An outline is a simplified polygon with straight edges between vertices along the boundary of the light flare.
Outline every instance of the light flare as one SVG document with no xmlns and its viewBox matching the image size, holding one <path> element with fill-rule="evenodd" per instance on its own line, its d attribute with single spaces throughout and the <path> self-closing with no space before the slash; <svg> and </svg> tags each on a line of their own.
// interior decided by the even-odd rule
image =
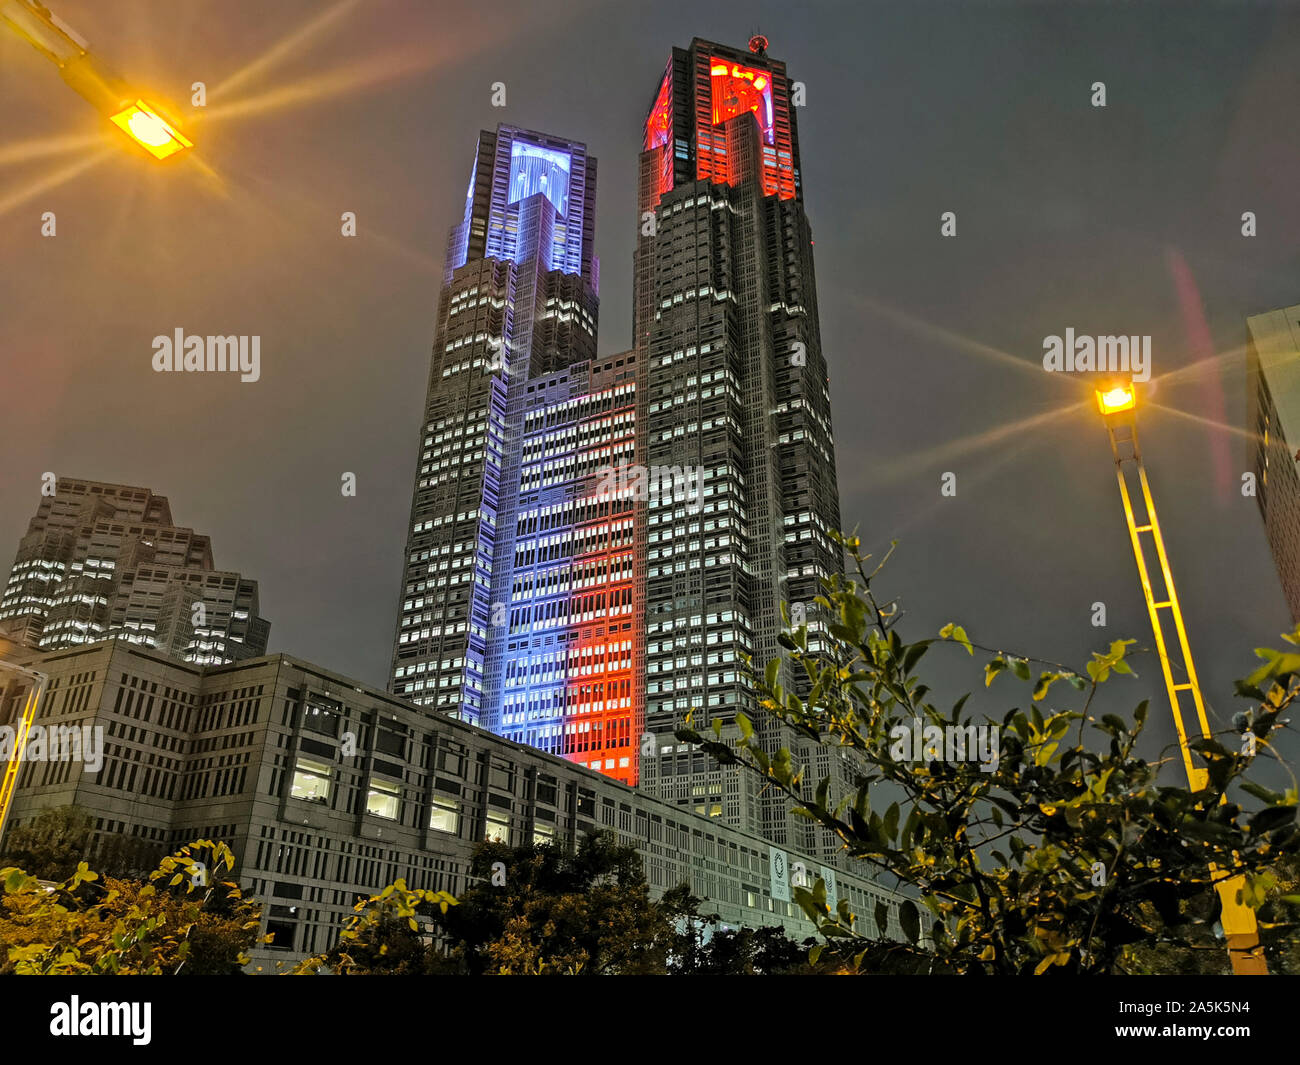
<svg viewBox="0 0 1300 1065">
<path fill-rule="evenodd" d="M 1 216 L 42 194 L 67 183 L 104 161 L 111 153 L 109 149 L 102 149 L 97 152 L 78 160 L 54 173 L 35 180 L 28 185 L 0 199 L 0 216 Z"/>
</svg>

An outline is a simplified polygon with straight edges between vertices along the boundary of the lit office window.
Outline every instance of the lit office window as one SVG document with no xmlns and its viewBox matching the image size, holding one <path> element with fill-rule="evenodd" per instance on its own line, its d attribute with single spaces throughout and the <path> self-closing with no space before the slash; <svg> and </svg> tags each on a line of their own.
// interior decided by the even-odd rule
<svg viewBox="0 0 1300 1065">
<path fill-rule="evenodd" d="M 509 815 L 504 813 L 488 812 L 485 839 L 491 841 L 495 841 L 510 844 L 510 822 Z"/>
<path fill-rule="evenodd" d="M 324 803 L 328 801 L 330 779 L 332 774 L 332 767 L 328 764 L 301 757 L 296 761 L 291 790 L 291 797 L 308 801 Z"/>
<path fill-rule="evenodd" d="M 436 830 L 456 834 L 459 828 L 459 800 L 450 798 L 435 798 L 432 803 L 429 827 Z"/>
<path fill-rule="evenodd" d="M 400 800 L 400 785 L 372 779 L 367 796 L 367 812 L 371 815 L 391 820 L 396 820 L 399 814 Z"/>
</svg>

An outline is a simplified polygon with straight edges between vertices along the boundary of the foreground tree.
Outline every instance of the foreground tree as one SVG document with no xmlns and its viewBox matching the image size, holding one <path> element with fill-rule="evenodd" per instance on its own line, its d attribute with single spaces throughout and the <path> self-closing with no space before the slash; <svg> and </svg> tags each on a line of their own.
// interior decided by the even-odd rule
<svg viewBox="0 0 1300 1065">
<path fill-rule="evenodd" d="M 399 879 L 376 895 L 358 901 L 354 907 L 354 915 L 346 921 L 337 941 L 326 953 L 309 957 L 290 970 L 290 975 L 423 975 L 434 971 L 434 946 L 429 925 L 420 921 L 434 912 L 444 913 L 458 901 L 447 892 L 408 888 L 404 879 Z"/>
<path fill-rule="evenodd" d="M 946 713 L 935 706 L 915 670 L 933 643 L 956 644 L 972 656 L 975 649 L 961 627 L 949 625 L 934 639 L 905 643 L 896 629 L 897 604 L 878 601 L 858 540 L 840 538 L 856 561 L 857 579 L 833 579 L 817 602 L 828 619 L 829 650 L 812 650 L 806 624 L 782 635 L 792 668 L 808 678 L 807 701 L 782 688 L 778 662 L 757 682 L 761 708 L 819 744 L 850 752 L 861 769 L 850 793 L 832 796 L 829 778 L 811 785 L 787 750 L 763 750 L 747 717 L 738 714 L 734 734 L 715 721 L 711 739 L 689 725 L 677 737 L 699 745 L 720 761 L 758 774 L 797 802 L 795 812 L 834 831 L 853 858 L 917 895 L 929 918 L 911 900 L 902 904 L 898 917 L 909 942 L 930 942 L 943 968 L 957 973 L 1123 972 L 1138 947 L 1156 947 L 1172 933 L 1208 934 L 1218 911 L 1214 886 L 1229 877 L 1244 876 L 1241 900 L 1256 910 L 1278 895 L 1270 865 L 1297 854 L 1296 789 L 1278 794 L 1244 778 L 1255 757 L 1271 752 L 1280 717 L 1300 692 L 1300 654 L 1265 651 L 1266 664 L 1237 689 L 1258 704 L 1249 723 L 1250 743 L 1192 742 L 1205 782 L 1194 790 L 1157 782 L 1162 762 L 1149 762 L 1135 752 L 1149 709 L 1144 701 L 1128 721 L 1109 713 L 1097 719 L 1089 712 L 1098 687 L 1114 674 L 1129 673 L 1126 641 L 1116 641 L 1081 672 L 1048 662 L 1035 678 L 1028 658 L 995 652 L 985 667 L 986 688 L 1005 675 L 1027 683 L 1024 700 L 997 719 L 967 715 L 964 696 Z M 800 906 L 818 922 L 834 953 L 861 967 L 871 946 L 845 899 L 830 913 L 821 881 L 795 891 Z M 872 789 L 888 783 L 903 798 L 880 812 L 871 809 Z M 966 753 L 977 742 L 996 757 L 972 761 Z M 883 934 L 889 914 L 882 903 L 873 916 Z M 1254 797 L 1259 808 L 1248 813 L 1237 792 Z M 1273 933 L 1295 935 L 1287 921 L 1277 921 Z"/>
<path fill-rule="evenodd" d="M 685 931 L 679 933 L 677 945 L 669 959 L 668 972 L 673 975 L 729 976 L 736 975 L 805 975 L 834 973 L 841 967 L 830 959 L 814 964 L 809 961 L 809 952 L 815 941 L 810 938 L 801 943 L 786 935 L 783 927 L 769 925 L 758 929 L 717 927 L 715 918 L 690 923 Z"/>
<path fill-rule="evenodd" d="M 164 853 L 161 847 L 137 836 L 110 834 L 95 842 L 95 818 L 85 809 L 74 804 L 46 809 L 30 822 L 11 829 L 6 835 L 5 850 L 0 856 L 0 867 L 13 866 L 44 880 L 62 880 L 72 876 L 83 859 L 103 876 L 120 879 L 143 880 L 157 867 Z"/>
<path fill-rule="evenodd" d="M 488 841 L 478 845 L 470 865 L 471 888 L 459 900 L 447 893 L 410 889 L 400 880 L 377 895 L 360 901 L 332 949 L 295 967 L 294 974 L 329 973 L 346 974 L 590 975 L 666 972 L 678 925 L 694 911 L 694 901 L 682 887 L 652 902 L 637 850 L 618 844 L 611 835 L 591 833 L 571 852 L 552 844 L 513 847 Z"/>
<path fill-rule="evenodd" d="M 72 875 L 80 863 L 88 857 L 88 850 L 94 826 L 94 818 L 81 807 L 69 805 L 45 810 L 31 821 L 14 827 L 6 834 L 4 851 L 0 856 L 0 866 L 20 868 L 39 879 L 62 880 Z"/>
<path fill-rule="evenodd" d="M 1228 975 L 1231 971 L 1220 926 L 1216 922 L 1218 896 L 1203 896 L 1181 904 L 1195 911 L 1196 918 L 1173 926 L 1162 927 L 1156 942 L 1133 945 L 1127 949 L 1122 965 L 1125 971 L 1140 974 L 1173 973 L 1207 975 Z M 1300 975 L 1300 938 L 1297 934 L 1293 904 L 1300 902 L 1300 859 L 1288 854 L 1266 871 L 1277 881 L 1257 913 L 1261 939 L 1270 973 L 1276 975 Z"/>
<path fill-rule="evenodd" d="M 215 975 L 239 973 L 249 959 L 245 952 L 257 941 L 261 905 L 245 898 L 232 876 L 233 856 L 226 844 L 197 840 L 164 859 L 145 882 L 102 877 L 82 862 L 69 877 L 51 886 L 15 867 L 0 868 L 0 941 L 6 954 L 0 972 L 24 975 Z"/>
<path fill-rule="evenodd" d="M 685 888 L 670 892 L 658 901 L 651 900 L 640 857 L 635 848 L 620 845 L 608 833 L 591 833 L 582 839 L 574 853 L 552 844 L 512 847 L 486 842 L 476 850 L 470 871 L 474 883 L 455 908 L 435 916 L 435 923 L 452 948 L 441 970 L 474 974 L 527 975 L 557 974 L 580 975 L 664 973 L 677 921 L 691 910 Z"/>
</svg>

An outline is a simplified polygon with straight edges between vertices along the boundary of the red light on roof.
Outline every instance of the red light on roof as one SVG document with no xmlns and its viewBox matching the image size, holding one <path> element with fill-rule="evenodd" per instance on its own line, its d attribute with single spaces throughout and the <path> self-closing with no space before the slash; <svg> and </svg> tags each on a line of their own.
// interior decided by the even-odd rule
<svg viewBox="0 0 1300 1065">
<path fill-rule="evenodd" d="M 768 70 L 744 65 L 727 58 L 711 54 L 696 70 L 708 69 L 712 125 L 717 128 L 738 115 L 754 114 L 757 119 L 764 151 L 762 182 L 765 194 L 791 200 L 798 195 L 792 159 L 793 148 L 789 131 L 777 129 L 778 115 L 788 112 L 788 94 L 779 95 L 775 77 Z M 703 121 L 697 131 L 701 146 L 696 159 L 697 178 L 723 182 L 731 181 L 730 162 L 721 151 L 719 133 L 705 129 Z"/>
</svg>

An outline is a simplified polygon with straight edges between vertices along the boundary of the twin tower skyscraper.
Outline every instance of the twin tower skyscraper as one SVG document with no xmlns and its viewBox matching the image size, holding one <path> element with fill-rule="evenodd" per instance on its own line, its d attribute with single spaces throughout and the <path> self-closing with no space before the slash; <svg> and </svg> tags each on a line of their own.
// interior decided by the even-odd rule
<svg viewBox="0 0 1300 1065">
<path fill-rule="evenodd" d="M 599 263 L 593 249 L 597 165 L 582 143 L 506 126 L 480 135 L 462 218 L 449 234 L 409 526 L 390 688 L 405 699 L 573 761 L 778 842 L 829 853 L 751 780 L 676 742 L 672 734 L 693 708 L 700 723 L 750 712 L 763 740 L 794 748 L 814 779 L 850 770 L 756 712 L 745 663 L 777 659 L 782 603 L 799 604 L 815 635 L 823 627 L 813 604 L 823 578 L 842 571 L 842 554 L 827 534 L 840 526 L 826 364 L 821 350 L 810 230 L 804 209 L 793 83 L 757 35 L 746 52 L 699 39 L 673 54 L 650 98 L 640 158 L 632 349 L 603 357 L 597 350 Z"/>
</svg>

